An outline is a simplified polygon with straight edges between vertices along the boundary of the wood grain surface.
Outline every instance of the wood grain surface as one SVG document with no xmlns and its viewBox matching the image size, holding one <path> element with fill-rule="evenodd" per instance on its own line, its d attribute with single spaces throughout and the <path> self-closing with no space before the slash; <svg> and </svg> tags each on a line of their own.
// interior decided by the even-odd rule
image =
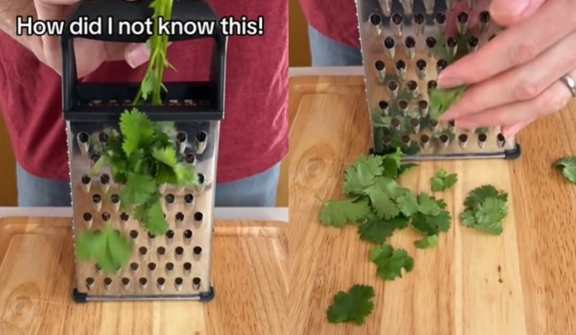
<svg viewBox="0 0 576 335">
<path fill-rule="evenodd" d="M 290 255 L 290 334 L 305 335 L 553 335 L 576 335 L 576 265 L 576 186 L 567 184 L 551 167 L 553 161 L 566 155 L 576 154 L 576 102 L 572 103 L 559 113 L 539 120 L 521 133 L 519 137 L 523 152 L 519 159 L 512 161 L 497 160 L 426 162 L 403 177 L 400 184 L 418 191 L 429 191 L 429 179 L 440 167 L 459 174 L 459 181 L 454 188 L 442 194 L 454 218 L 462 211 L 464 198 L 471 189 L 484 184 L 492 184 L 509 193 L 510 214 L 505 222 L 505 232 L 500 236 L 489 236 L 463 227 L 456 218 L 449 232 L 440 236 L 438 246 L 428 250 L 416 250 L 412 243 L 417 237 L 408 230 L 395 234 L 391 241 L 394 246 L 405 248 L 415 259 L 414 271 L 395 281 L 385 282 L 375 276 L 375 266 L 367 261 L 371 245 L 359 240 L 355 227 L 340 229 L 323 227 L 317 219 L 321 204 L 315 197 L 326 199 L 341 198 L 343 171 L 358 155 L 365 154 L 370 146 L 370 129 L 362 77 L 293 77 L 290 82 L 290 117 L 293 124 L 290 134 L 290 222 L 288 235 Z M 358 283 L 373 285 L 376 291 L 375 311 L 362 326 L 329 324 L 326 319 L 326 311 L 336 291 L 345 290 Z"/>
<path fill-rule="evenodd" d="M 283 335 L 287 328 L 288 264 L 287 240 L 284 230 L 285 224 L 272 222 L 216 222 L 213 250 L 213 279 L 216 295 L 213 301 L 207 303 L 193 302 L 117 302 L 76 304 L 71 298 L 73 283 L 73 251 L 69 218 L 6 218 L 0 220 L 0 335 L 97 335 L 127 334 L 150 335 Z"/>
</svg>

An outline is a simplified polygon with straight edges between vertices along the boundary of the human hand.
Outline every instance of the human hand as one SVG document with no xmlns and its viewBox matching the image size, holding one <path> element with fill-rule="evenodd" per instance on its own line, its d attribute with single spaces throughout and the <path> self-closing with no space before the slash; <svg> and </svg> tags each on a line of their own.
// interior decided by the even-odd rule
<svg viewBox="0 0 576 335">
<path fill-rule="evenodd" d="M 457 126 L 464 128 L 471 128 L 483 126 L 502 126 L 502 134 L 507 137 L 512 136 L 538 117 L 552 113 L 562 108 L 572 97 L 570 90 L 560 79 L 567 74 L 576 77 L 576 16 L 569 14 L 576 10 L 576 2 L 572 0 L 493 0 L 490 9 L 492 19 L 501 25 L 508 27 L 489 43 L 476 52 L 461 59 L 441 72 L 438 83 L 440 87 L 453 87 L 463 85 L 471 85 L 463 95 L 440 119 L 445 120 L 455 119 Z"/>
<path fill-rule="evenodd" d="M 145 44 L 134 44 L 106 42 L 75 38 L 74 44 L 76 58 L 77 74 L 79 78 L 83 77 L 94 72 L 103 62 L 125 60 L 133 69 L 149 61 L 150 53 Z M 66 20 L 71 13 L 73 6 L 80 0 L 34 0 L 38 20 L 48 21 L 53 20 Z M 62 70 L 62 61 L 60 37 L 45 35 L 41 37 L 41 45 L 38 50 L 33 50 L 38 58 L 45 64 L 53 69 L 60 74 Z M 136 0 L 122 0 L 125 1 L 138 1 Z"/>
</svg>

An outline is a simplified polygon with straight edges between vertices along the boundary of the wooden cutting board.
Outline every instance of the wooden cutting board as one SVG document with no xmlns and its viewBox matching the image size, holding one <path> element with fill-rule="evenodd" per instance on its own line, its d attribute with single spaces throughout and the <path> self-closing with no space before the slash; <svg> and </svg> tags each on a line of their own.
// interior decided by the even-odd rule
<svg viewBox="0 0 576 335">
<path fill-rule="evenodd" d="M 285 224 L 273 222 L 216 222 L 213 249 L 213 282 L 216 294 L 214 300 L 208 303 L 192 302 L 120 302 L 76 304 L 72 301 L 73 255 L 70 218 L 5 218 L 0 220 L 0 335 L 111 335 L 115 334 L 162 335 L 176 334 L 197 335 L 282 335 L 287 328 L 288 264 L 287 240 L 284 231 Z"/>
<path fill-rule="evenodd" d="M 505 232 L 500 236 L 488 236 L 461 226 L 458 220 L 453 220 L 451 230 L 439 238 L 438 246 L 429 250 L 417 250 L 411 245 L 417 236 L 407 230 L 396 234 L 391 241 L 392 245 L 406 249 L 415 259 L 414 270 L 402 278 L 388 283 L 376 278 L 375 267 L 367 261 L 371 246 L 359 240 L 355 227 L 340 229 L 323 227 L 317 220 L 321 204 L 315 197 L 326 199 L 340 198 L 343 171 L 358 155 L 365 154 L 370 146 L 370 129 L 362 77 L 293 77 L 290 82 L 290 117 L 293 123 L 290 135 L 290 221 L 288 238 L 290 242 L 290 317 L 292 334 L 337 335 L 558 335 L 576 334 L 576 265 L 576 186 L 568 185 L 550 166 L 557 158 L 576 153 L 576 104 L 572 103 L 560 113 L 540 120 L 521 133 L 522 156 L 514 161 L 499 160 L 427 162 L 403 177 L 400 184 L 418 191 L 429 191 L 429 179 L 439 168 L 458 173 L 460 182 L 443 196 L 454 218 L 462 211 L 463 200 L 471 189 L 484 184 L 492 184 L 509 193 L 510 213 L 505 223 Z M 329 324 L 326 319 L 326 311 L 336 291 L 345 290 L 358 283 L 373 285 L 376 291 L 375 310 L 363 326 Z"/>
</svg>

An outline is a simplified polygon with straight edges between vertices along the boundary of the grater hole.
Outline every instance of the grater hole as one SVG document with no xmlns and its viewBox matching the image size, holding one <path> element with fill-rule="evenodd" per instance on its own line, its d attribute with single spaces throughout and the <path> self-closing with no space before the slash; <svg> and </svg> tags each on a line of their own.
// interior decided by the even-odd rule
<svg viewBox="0 0 576 335">
<path fill-rule="evenodd" d="M 109 213 L 105 212 L 103 213 L 102 213 L 101 217 L 103 221 L 107 222 L 108 221 L 111 219 L 111 215 Z"/>
<path fill-rule="evenodd" d="M 426 144 L 430 142 L 430 137 L 428 135 L 424 134 L 422 135 L 421 135 L 420 139 L 421 143 Z"/>
<path fill-rule="evenodd" d="M 400 100 L 398 103 L 398 107 L 402 110 L 406 110 L 408 107 L 408 101 L 404 100 Z"/>
<path fill-rule="evenodd" d="M 156 236 L 149 232 L 147 234 L 148 238 L 153 239 L 156 237 Z"/>
<path fill-rule="evenodd" d="M 148 266 L 148 268 L 150 271 L 154 271 L 155 270 L 157 266 L 156 264 L 152 262 L 153 263 L 149 263 Z"/>
<path fill-rule="evenodd" d="M 468 135 L 466 134 L 460 134 L 458 138 L 459 142 L 463 142 L 462 143 L 467 141 L 468 139 Z"/>
<path fill-rule="evenodd" d="M 428 89 L 433 89 L 437 88 L 437 81 L 433 80 L 429 81 L 427 85 Z"/>
<path fill-rule="evenodd" d="M 387 86 L 389 90 L 394 91 L 398 89 L 398 83 L 395 81 L 389 81 Z"/>
<path fill-rule="evenodd" d="M 382 139 L 382 143 L 387 146 L 388 145 L 390 145 L 392 140 L 391 136 L 387 135 L 384 135 Z"/>
<path fill-rule="evenodd" d="M 394 117 L 391 121 L 391 125 L 395 128 L 399 127 L 401 122 L 400 121 L 399 119 L 395 118 Z"/>
<path fill-rule="evenodd" d="M 449 138 L 447 135 L 443 134 L 439 136 L 439 141 L 444 144 L 448 142 Z"/>
<path fill-rule="evenodd" d="M 499 133 L 497 136 L 497 140 L 502 142 L 505 141 L 505 138 L 503 134 Z"/>
<path fill-rule="evenodd" d="M 478 135 L 478 140 L 481 142 L 486 142 L 487 140 L 487 135 L 483 133 Z"/>
<path fill-rule="evenodd" d="M 388 102 L 384 100 L 379 101 L 379 105 L 378 103 L 380 109 L 382 110 L 386 110 L 389 106 Z"/>
<path fill-rule="evenodd" d="M 181 212 L 179 212 L 175 215 L 175 219 L 178 221 L 183 221 L 185 217 L 183 213 Z"/>
<path fill-rule="evenodd" d="M 125 277 L 121 279 L 122 284 L 125 286 L 129 285 L 130 281 L 130 279 L 126 277 Z"/>
<path fill-rule="evenodd" d="M 414 48 L 416 44 L 416 40 L 411 36 L 407 36 L 405 40 L 405 44 L 406 48 Z"/>
<path fill-rule="evenodd" d="M 92 154 L 94 155 L 91 155 L 90 159 L 92 164 L 94 164 L 99 160 L 100 156 L 96 154 Z"/>
<path fill-rule="evenodd" d="M 172 239 L 174 237 L 175 233 L 173 230 L 168 230 L 166 233 L 166 237 L 170 239 Z"/>
<path fill-rule="evenodd" d="M 193 283 L 195 286 L 200 285 L 201 281 L 202 280 L 198 277 L 194 277 L 196 278 L 193 278 Z"/>
<path fill-rule="evenodd" d="M 174 264 L 170 262 L 165 265 L 166 270 L 171 271 L 174 269 Z"/>
<path fill-rule="evenodd" d="M 457 43 L 457 42 L 456 38 L 453 37 L 449 37 L 446 42 L 448 47 L 452 48 L 456 47 Z"/>
<path fill-rule="evenodd" d="M 204 175 L 200 173 L 201 174 L 198 174 L 199 183 L 202 184 L 203 184 L 205 180 L 205 176 Z"/>
<path fill-rule="evenodd" d="M 108 277 L 106 277 L 105 279 L 104 277 L 103 283 L 104 281 L 104 285 L 108 286 L 112 284 L 112 279 Z"/>
<path fill-rule="evenodd" d="M 83 175 L 81 178 L 81 182 L 86 185 L 90 183 L 91 181 L 91 177 L 87 175 Z"/>
<path fill-rule="evenodd" d="M 80 132 L 77 136 L 77 138 L 79 142 L 84 144 L 88 142 L 89 140 L 89 136 L 88 134 L 84 132 Z"/>
<path fill-rule="evenodd" d="M 116 229 L 115 228 L 114 233 L 118 236 L 122 235 L 121 234 L 120 230 Z"/>
<path fill-rule="evenodd" d="M 370 21 L 372 25 L 376 26 L 380 24 L 381 22 L 381 17 L 377 14 L 371 14 L 369 18 Z"/>
<path fill-rule="evenodd" d="M 207 133 L 203 131 L 202 131 L 196 134 L 196 140 L 199 142 L 205 142 L 207 139 Z"/>
<path fill-rule="evenodd" d="M 398 25 L 402 24 L 404 19 L 402 15 L 398 13 L 394 13 L 391 18 L 392 22 L 396 25 Z"/>
<path fill-rule="evenodd" d="M 131 230 L 129 234 L 132 239 L 136 239 L 137 238 L 139 234 L 138 235 L 138 231 L 134 230 Z"/>
<path fill-rule="evenodd" d="M 479 18 L 480 22 L 484 23 L 488 23 L 490 20 L 490 15 L 488 11 L 483 11 L 479 14 Z"/>
<path fill-rule="evenodd" d="M 125 221 L 129 220 L 129 214 L 128 214 L 124 212 L 120 214 L 120 216 L 121 220 Z"/>
<path fill-rule="evenodd" d="M 202 252 L 202 248 L 199 246 L 197 246 L 193 248 L 193 253 L 196 255 L 200 255 Z"/>
<path fill-rule="evenodd" d="M 465 12 L 460 12 L 457 16 L 457 18 L 458 22 L 462 24 L 467 23 L 468 19 L 469 19 L 469 15 Z"/>
<path fill-rule="evenodd" d="M 191 230 L 185 230 L 183 234 L 185 239 L 189 239 L 192 238 L 193 233 L 192 232 Z"/>
<path fill-rule="evenodd" d="M 85 221 L 89 221 L 92 220 L 92 214 L 87 212 L 83 214 L 83 218 Z"/>
<path fill-rule="evenodd" d="M 195 156 L 192 154 L 187 154 L 185 157 L 185 162 L 189 164 L 193 164 L 195 161 Z"/>
<path fill-rule="evenodd" d="M 195 197 L 191 194 L 186 194 L 184 197 L 185 202 L 189 204 L 193 202 L 194 198 Z"/>
<path fill-rule="evenodd" d="M 398 60 L 396 63 L 396 69 L 401 70 L 405 70 L 407 65 L 405 61 L 401 60 Z"/>
<path fill-rule="evenodd" d="M 416 66 L 418 70 L 424 70 L 426 68 L 427 64 L 425 60 L 421 59 L 416 62 Z"/>
<path fill-rule="evenodd" d="M 446 60 L 442 59 L 441 59 L 439 60 L 438 60 L 437 64 L 437 68 L 438 70 L 442 70 L 446 68 L 448 66 L 448 62 Z"/>
<path fill-rule="evenodd" d="M 107 184 L 110 182 L 110 176 L 107 174 L 102 174 L 100 177 L 100 181 L 101 183 L 106 185 Z"/>
<path fill-rule="evenodd" d="M 105 133 L 99 133 L 98 138 L 98 140 L 102 143 L 106 143 L 108 140 L 108 135 Z"/>
<path fill-rule="evenodd" d="M 130 268 L 133 272 L 134 271 L 138 270 L 139 266 L 139 264 L 135 262 L 134 262 L 130 264 Z"/>
<path fill-rule="evenodd" d="M 446 21 L 446 15 L 443 13 L 437 13 L 434 19 L 437 24 L 444 24 Z"/>
<path fill-rule="evenodd" d="M 146 278 L 142 277 L 139 280 L 140 285 L 144 286 L 147 285 L 148 281 Z"/>
<path fill-rule="evenodd" d="M 175 279 L 175 284 L 180 285 L 182 285 L 183 281 L 183 279 L 179 277 Z"/>
<path fill-rule="evenodd" d="M 386 37 L 384 40 L 384 46 L 389 49 L 390 49 L 394 48 L 395 44 L 395 40 L 391 37 Z"/>
<path fill-rule="evenodd" d="M 439 126 L 437 125 L 439 124 L 438 120 L 434 119 L 430 119 L 429 122 L 429 124 L 433 127 Z"/>
<path fill-rule="evenodd" d="M 176 255 L 180 255 L 179 256 L 183 254 L 184 253 L 184 249 L 181 247 L 177 247 L 176 249 L 175 247 L 175 251 Z"/>
<path fill-rule="evenodd" d="M 416 81 L 412 80 L 407 83 L 408 90 L 409 89 L 411 91 L 415 91 L 418 87 L 418 85 Z"/>
<path fill-rule="evenodd" d="M 202 221 L 203 217 L 203 213 L 199 212 L 196 212 L 194 215 L 194 219 L 197 221 Z"/>
<path fill-rule="evenodd" d="M 157 250 L 157 254 L 161 256 L 165 254 L 166 253 L 166 249 L 163 247 L 158 247 Z"/>
<path fill-rule="evenodd" d="M 385 68 L 385 63 L 383 61 L 379 60 L 375 62 L 375 67 L 377 71 L 383 71 Z"/>
<path fill-rule="evenodd" d="M 479 44 L 479 38 L 473 35 L 468 38 L 468 45 L 472 47 L 477 47 Z"/>
<path fill-rule="evenodd" d="M 419 108 L 424 110 L 428 108 L 428 102 L 424 100 L 420 100 L 418 103 Z"/>
<path fill-rule="evenodd" d="M 187 134 L 184 132 L 179 132 L 176 136 L 176 140 L 181 143 L 186 142 L 187 140 Z"/>
<path fill-rule="evenodd" d="M 147 254 L 148 250 L 146 247 L 140 247 L 139 250 L 139 254 L 143 256 Z"/>
<path fill-rule="evenodd" d="M 437 43 L 437 40 L 433 37 L 427 37 L 425 41 L 427 47 L 431 49 L 435 47 Z"/>
<path fill-rule="evenodd" d="M 94 278 L 90 277 L 86 278 L 86 285 L 91 286 L 95 283 L 95 282 Z"/>
<path fill-rule="evenodd" d="M 165 278 L 161 277 L 157 279 L 157 283 L 160 287 L 161 286 L 165 284 Z"/>
<path fill-rule="evenodd" d="M 448 124 L 450 127 L 454 127 L 455 125 L 455 120 L 450 120 L 449 119 Z"/>
<path fill-rule="evenodd" d="M 172 194 L 168 194 L 167 196 L 166 194 L 165 201 L 170 204 L 174 203 L 175 199 L 175 196 Z"/>
<path fill-rule="evenodd" d="M 97 204 L 102 202 L 102 197 L 98 194 L 94 194 L 92 197 L 93 202 Z"/>
<path fill-rule="evenodd" d="M 95 265 L 96 272 L 97 270 L 98 272 L 102 270 L 102 268 L 97 262 Z"/>
<path fill-rule="evenodd" d="M 190 271 L 192 267 L 192 264 L 189 262 L 187 262 L 183 264 L 183 269 L 186 271 Z"/>
<path fill-rule="evenodd" d="M 421 25 L 425 23 L 425 15 L 421 13 L 415 13 L 413 19 L 416 24 Z"/>
<path fill-rule="evenodd" d="M 410 136 L 406 135 L 403 135 L 401 138 L 401 140 L 404 145 L 408 145 L 410 142 L 411 141 Z"/>
<path fill-rule="evenodd" d="M 112 202 L 113 203 L 115 204 L 119 202 L 120 200 L 120 196 L 117 194 L 112 194 L 110 198 Z M 123 213 L 121 214 L 125 214 L 127 213 Z"/>
<path fill-rule="evenodd" d="M 413 117 L 410 121 L 410 125 L 414 128 L 418 127 L 420 123 L 420 121 L 418 119 L 414 118 Z"/>
</svg>

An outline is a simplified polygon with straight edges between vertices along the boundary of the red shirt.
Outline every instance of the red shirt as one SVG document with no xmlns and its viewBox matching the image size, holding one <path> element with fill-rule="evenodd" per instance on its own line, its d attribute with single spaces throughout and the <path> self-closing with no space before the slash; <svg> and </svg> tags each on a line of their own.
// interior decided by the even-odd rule
<svg viewBox="0 0 576 335">
<path fill-rule="evenodd" d="M 288 151 L 288 117 L 287 113 L 288 55 L 287 2 L 264 1 L 260 2 L 215 0 L 211 3 L 220 17 L 231 15 L 239 19 L 242 14 L 253 20 L 262 14 L 265 18 L 264 35 L 253 37 L 229 36 L 228 46 L 225 115 L 222 124 L 218 160 L 218 182 L 229 182 L 262 172 L 281 161 Z M 61 78 L 51 69 L 40 63 L 32 53 L 0 31 L 0 105 L 12 142 L 17 161 L 27 171 L 35 176 L 52 179 L 67 180 L 69 176 L 65 123 L 62 117 L 61 94 Z M 168 59 L 177 71 L 166 70 L 165 81 L 207 80 L 208 74 L 208 63 L 211 49 L 205 40 L 173 43 L 169 48 Z M 133 70 L 124 62 L 111 62 L 104 65 L 83 80 L 90 81 L 129 81 L 140 82 L 146 66 Z"/>
<path fill-rule="evenodd" d="M 333 40 L 352 47 L 360 48 L 358 25 L 355 0 L 335 0 L 331 1 L 321 0 L 299 0 L 304 14 L 309 24 L 315 29 L 325 36 Z"/>
</svg>

